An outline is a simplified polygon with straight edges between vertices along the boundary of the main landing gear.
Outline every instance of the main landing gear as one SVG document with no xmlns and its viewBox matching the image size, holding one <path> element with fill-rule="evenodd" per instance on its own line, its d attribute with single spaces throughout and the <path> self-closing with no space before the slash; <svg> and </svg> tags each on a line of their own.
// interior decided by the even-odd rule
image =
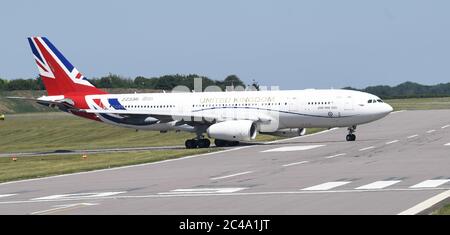
<svg viewBox="0 0 450 235">
<path fill-rule="evenodd" d="M 353 126 L 348 128 L 349 133 L 346 137 L 346 140 L 349 141 L 355 141 L 356 139 L 356 135 L 352 133 L 354 133 L 356 129 L 356 125 Z"/>
<path fill-rule="evenodd" d="M 186 149 L 205 148 L 206 148 L 210 147 L 211 143 L 209 139 L 203 138 L 197 138 L 195 139 L 189 139 L 185 141 L 185 143 Z M 213 143 L 217 146 L 215 147 L 230 147 L 239 145 L 239 141 L 228 141 L 219 139 L 215 139 Z"/>
<path fill-rule="evenodd" d="M 230 141 L 218 139 L 215 139 L 214 144 L 215 142 L 216 147 L 226 147 L 235 146 L 239 145 L 239 141 Z"/>
<path fill-rule="evenodd" d="M 189 139 L 185 141 L 185 145 L 187 149 L 202 148 L 209 148 L 211 143 L 209 139 L 202 138 L 200 139 Z"/>
</svg>

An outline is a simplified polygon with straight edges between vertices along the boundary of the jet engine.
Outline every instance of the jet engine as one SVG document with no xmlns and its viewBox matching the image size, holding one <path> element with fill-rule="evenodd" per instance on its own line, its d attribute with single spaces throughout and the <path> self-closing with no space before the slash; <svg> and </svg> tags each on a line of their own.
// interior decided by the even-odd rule
<svg viewBox="0 0 450 235">
<path fill-rule="evenodd" d="M 206 132 L 210 138 L 212 138 L 230 141 L 249 141 L 256 138 L 257 130 L 257 125 L 253 121 L 247 120 L 229 120 L 231 121 L 226 121 L 214 124 L 209 127 Z"/>
</svg>

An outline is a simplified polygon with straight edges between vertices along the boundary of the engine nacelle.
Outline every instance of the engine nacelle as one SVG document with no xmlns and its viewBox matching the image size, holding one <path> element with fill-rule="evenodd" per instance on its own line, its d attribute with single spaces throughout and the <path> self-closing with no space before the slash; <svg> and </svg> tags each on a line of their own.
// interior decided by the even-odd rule
<svg viewBox="0 0 450 235">
<path fill-rule="evenodd" d="M 293 137 L 302 136 L 306 134 L 306 128 L 288 128 L 286 129 L 281 129 L 275 132 L 265 133 L 263 134 L 265 134 L 282 137 Z"/>
<path fill-rule="evenodd" d="M 256 138 L 257 130 L 257 125 L 253 121 L 247 120 L 229 120 L 231 121 L 226 121 L 214 124 L 209 127 L 206 132 L 210 138 L 212 138 L 230 141 L 249 141 Z"/>
</svg>

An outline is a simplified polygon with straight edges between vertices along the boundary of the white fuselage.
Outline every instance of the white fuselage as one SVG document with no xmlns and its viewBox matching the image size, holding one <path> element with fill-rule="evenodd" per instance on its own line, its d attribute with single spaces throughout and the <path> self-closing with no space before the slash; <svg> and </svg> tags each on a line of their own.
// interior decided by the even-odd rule
<svg viewBox="0 0 450 235">
<path fill-rule="evenodd" d="M 306 90 L 278 91 L 246 91 L 224 92 L 174 93 L 117 94 L 97 95 L 88 95 L 85 99 L 91 109 L 119 110 L 124 112 L 128 111 L 144 115 L 149 114 L 167 115 L 198 116 L 220 120 L 232 119 L 237 120 L 259 120 L 262 124 L 258 130 L 262 132 L 273 132 L 279 129 L 290 128 L 303 128 L 320 127 L 324 128 L 339 127 L 347 127 L 371 122 L 380 119 L 392 111 L 392 107 L 371 94 L 357 91 L 336 89 L 320 90 L 310 89 Z M 125 124 L 120 122 L 120 117 L 113 114 L 99 114 L 98 117 L 104 122 L 125 127 L 136 129 L 165 131 L 170 130 L 192 130 L 186 125 L 178 126 L 171 122 L 161 122 L 144 125 Z M 101 99 L 101 106 L 97 103 Z"/>
</svg>

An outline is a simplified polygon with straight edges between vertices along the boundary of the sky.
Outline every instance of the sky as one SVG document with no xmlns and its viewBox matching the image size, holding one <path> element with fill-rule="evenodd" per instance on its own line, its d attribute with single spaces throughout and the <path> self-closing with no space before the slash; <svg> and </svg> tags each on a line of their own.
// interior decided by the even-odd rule
<svg viewBox="0 0 450 235">
<path fill-rule="evenodd" d="M 82 72 L 88 77 L 99 77 L 111 73 L 133 78 L 137 76 L 153 77 L 169 74 L 197 74 L 220 80 L 233 73 L 249 84 L 254 79 L 261 85 L 278 86 L 282 89 L 364 87 L 372 85 L 395 85 L 407 81 L 411 81 L 429 85 L 450 82 L 450 1 L 382 0 L 373 1 L 353 0 L 270 1 L 266 0 L 167 0 L 153 1 L 149 0 L 97 1 L 87 0 L 67 1 L 45 0 L 7 0 L 2 2 L 0 9 L 0 77 L 10 79 L 36 77 L 37 71 L 26 38 L 30 36 L 45 36 Z"/>
</svg>

